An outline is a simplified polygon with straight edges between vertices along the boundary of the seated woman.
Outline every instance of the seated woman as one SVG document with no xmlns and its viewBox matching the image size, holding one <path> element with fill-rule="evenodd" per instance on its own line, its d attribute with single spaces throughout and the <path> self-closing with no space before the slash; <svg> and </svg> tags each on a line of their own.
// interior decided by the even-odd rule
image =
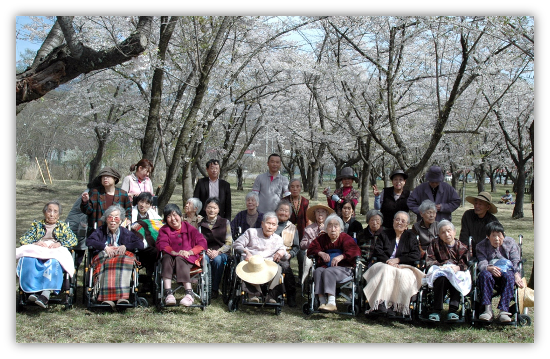
<svg viewBox="0 0 550 359">
<path fill-rule="evenodd" d="M 241 259 L 247 262 L 252 260 L 251 258 L 258 255 L 266 261 L 273 261 L 277 266 L 277 271 L 271 280 L 260 283 L 256 283 L 246 280 L 244 276 L 239 276 L 243 281 L 243 290 L 249 294 L 249 301 L 259 303 L 264 294 L 260 288 L 260 284 L 268 283 L 268 291 L 264 302 L 271 303 L 276 303 L 276 298 L 284 293 L 284 287 L 278 283 L 282 272 L 282 268 L 277 262 L 290 259 L 290 254 L 287 253 L 283 240 L 279 235 L 275 234 L 278 224 L 278 216 L 273 212 L 269 212 L 265 214 L 261 223 L 261 228 L 249 228 L 239 237 L 234 241 L 233 246 L 236 254 L 240 255 Z M 246 263 L 240 262 L 237 268 L 244 266 Z M 275 266 L 268 264 L 273 268 Z"/>
<path fill-rule="evenodd" d="M 344 225 L 343 232 L 351 236 L 356 239 L 358 235 L 362 232 L 363 228 L 361 223 L 355 219 L 355 202 L 345 198 L 342 202 L 342 213 L 341 217 L 343 221 Z"/>
<path fill-rule="evenodd" d="M 387 236 L 382 226 L 383 220 L 383 214 L 378 210 L 373 209 L 368 211 L 366 215 L 367 225 L 358 235 L 357 242 L 361 250 L 361 255 L 363 259 L 367 264 L 368 268 L 372 265 L 371 260 L 373 256 L 375 247 L 378 241 L 388 241 Z"/>
<path fill-rule="evenodd" d="M 115 204 L 108 208 L 101 220 L 104 224 L 96 229 L 85 241 L 92 259 L 92 265 L 94 269 L 93 279 L 96 284 L 99 280 L 99 286 L 94 286 L 94 291 L 93 295 L 97 301 L 103 304 L 109 304 L 113 308 L 115 304 L 129 303 L 131 273 L 132 273 L 135 260 L 135 256 L 131 251 L 144 248 L 143 238 L 121 226 L 125 219 L 125 210 L 119 205 Z M 122 284 L 119 278 L 125 278 Z M 115 271 L 115 275 L 110 274 Z"/>
<path fill-rule="evenodd" d="M 156 244 L 158 250 L 163 253 L 161 265 L 161 273 L 165 291 L 165 306 L 172 306 L 176 304 L 176 300 L 171 287 L 172 277 L 175 270 L 177 282 L 183 284 L 185 291 L 185 295 L 181 300 L 179 304 L 185 306 L 189 306 L 193 304 L 194 300 L 191 282 L 190 271 L 194 264 L 201 265 L 200 260 L 200 252 L 207 248 L 207 243 L 203 236 L 197 229 L 187 222 L 183 221 L 183 215 L 179 207 L 175 204 L 167 204 L 163 212 L 165 224 L 159 231 Z"/>
<path fill-rule="evenodd" d="M 248 229 L 251 228 L 260 228 L 263 218 L 264 214 L 257 211 L 259 204 L 259 197 L 257 193 L 252 191 L 247 194 L 245 198 L 246 206 L 247 209 L 242 211 L 238 213 L 230 223 L 233 237 L 235 239 L 238 237 Z"/>
<path fill-rule="evenodd" d="M 154 169 L 152 162 L 144 158 L 137 163 L 130 166 L 130 172 L 135 172 L 129 175 L 124 178 L 121 188 L 128 193 L 130 200 L 133 200 L 133 197 L 139 195 L 140 193 L 147 192 L 154 196 L 153 186 L 151 181 L 149 177 L 152 173 Z"/>
<path fill-rule="evenodd" d="M 493 291 L 495 284 L 499 283 L 499 293 L 501 297 L 497 307 L 500 311 L 498 317 L 498 322 L 511 322 L 509 305 L 514 293 L 514 283 L 520 288 L 524 288 L 524 284 L 521 279 L 519 263 L 521 259 L 519 248 L 513 238 L 505 236 L 504 227 L 498 222 L 491 222 L 486 225 L 486 238 L 477 244 L 476 249 L 476 256 L 479 262 L 478 267 L 479 271 L 478 280 L 480 291 L 481 303 L 484 307 L 484 311 L 479 317 L 480 320 L 489 321 L 493 320 L 493 315 L 491 301 Z"/>
<path fill-rule="evenodd" d="M 410 298 L 417 293 L 422 284 L 423 273 L 412 265 L 416 261 L 420 260 L 420 251 L 418 241 L 415 235 L 407 229 L 410 219 L 408 213 L 399 210 L 394 217 L 393 229 L 386 230 L 387 236 L 385 240 L 376 242 L 375 255 L 377 262 L 366 271 L 363 276 L 367 283 L 364 292 L 370 307 L 367 313 L 373 312 L 392 315 L 396 312 L 404 316 L 410 313 L 409 308 Z"/>
<path fill-rule="evenodd" d="M 438 223 L 435 219 L 437 214 L 436 204 L 430 200 L 424 200 L 419 207 L 418 210 L 422 219 L 414 223 L 412 229 L 411 229 L 414 234 L 419 236 L 419 240 L 421 248 L 421 258 L 424 257 L 424 254 L 428 247 L 428 245 L 438 236 L 437 229 Z"/>
<path fill-rule="evenodd" d="M 199 227 L 199 223 L 203 220 L 203 216 L 198 214 L 202 208 L 202 202 L 197 198 L 191 197 L 193 198 L 189 198 L 184 208 L 184 215 L 183 220 L 189 223 L 193 226 L 198 229 Z"/>
<path fill-rule="evenodd" d="M 324 205 L 315 205 L 308 208 L 306 215 L 307 217 L 312 223 L 305 228 L 303 237 L 300 242 L 300 249 L 304 251 L 308 249 L 309 245 L 320 233 L 325 232 L 325 219 L 335 211 Z M 309 269 L 312 265 L 312 261 L 304 255 L 302 274 L 301 280 L 303 285 L 309 271 Z"/>
<path fill-rule="evenodd" d="M 153 203 L 153 195 L 148 192 L 143 192 L 136 196 L 136 200 L 137 204 L 132 207 L 132 223 L 134 223 L 139 219 L 162 219 L 155 210 L 151 208 Z"/>
<path fill-rule="evenodd" d="M 19 259 L 17 270 L 21 289 L 27 293 L 31 293 L 28 299 L 43 308 L 47 308 L 51 292 L 58 293 L 63 283 L 63 268 L 72 277 L 74 273 L 74 263 L 71 255 L 67 248 L 71 248 L 77 244 L 77 238 L 66 223 L 58 221 L 62 211 L 59 201 L 53 201 L 47 202 L 43 209 L 44 220 L 34 221 L 29 229 L 20 239 L 21 247 L 16 249 L 16 259 Z M 48 276 L 44 275 L 47 270 L 51 274 Z"/>
<path fill-rule="evenodd" d="M 227 260 L 227 254 L 230 250 L 233 242 L 231 231 L 230 222 L 225 218 L 219 216 L 220 208 L 220 200 L 216 197 L 211 197 L 206 200 L 205 205 L 206 216 L 199 224 L 201 232 L 207 242 L 207 258 L 211 264 L 212 284 L 212 292 L 211 299 L 217 299 L 219 295 L 219 287 L 223 273 L 225 264 Z"/>
<path fill-rule="evenodd" d="M 454 226 L 449 220 L 442 220 L 437 226 L 439 237 L 434 239 L 427 248 L 426 266 L 431 267 L 426 277 L 429 287 L 433 287 L 434 293 L 434 302 L 433 304 L 434 312 L 429 315 L 429 320 L 439 322 L 445 296 L 448 290 L 450 299 L 447 317 L 447 321 L 455 321 L 460 318 L 456 312 L 459 306 L 461 294 L 466 295 L 471 291 L 471 278 L 468 268 L 468 247 L 461 242 L 455 239 L 456 231 Z"/>
<path fill-rule="evenodd" d="M 296 307 L 296 283 L 294 275 L 290 266 L 290 260 L 295 257 L 296 257 L 299 251 L 299 237 L 297 227 L 290 221 L 291 205 L 287 200 L 281 200 L 277 205 L 276 212 L 278 219 L 278 226 L 275 233 L 283 238 L 283 242 L 287 252 L 291 256 L 286 262 L 281 260 L 277 263 L 281 265 L 285 279 L 287 294 L 288 305 L 291 307 Z"/>
<path fill-rule="evenodd" d="M 326 233 L 322 233 L 315 239 L 310 244 L 307 250 L 307 256 L 315 256 L 317 261 L 317 267 L 313 274 L 315 286 L 315 294 L 318 297 L 320 305 L 318 309 L 321 311 L 332 312 L 337 311 L 335 295 L 337 283 L 352 275 L 353 269 L 355 266 L 355 257 L 360 256 L 361 252 L 354 240 L 348 235 L 342 231 L 344 225 L 342 219 L 335 214 L 330 214 L 326 220 Z"/>
</svg>

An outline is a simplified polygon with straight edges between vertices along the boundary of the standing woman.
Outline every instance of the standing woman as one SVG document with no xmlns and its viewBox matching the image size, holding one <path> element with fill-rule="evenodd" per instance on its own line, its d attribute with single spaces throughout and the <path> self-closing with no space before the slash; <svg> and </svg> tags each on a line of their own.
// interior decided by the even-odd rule
<svg viewBox="0 0 550 359">
<path fill-rule="evenodd" d="M 380 210 L 384 217 L 383 227 L 390 230 L 393 226 L 393 219 L 395 214 L 399 211 L 409 212 L 409 208 L 407 204 L 407 200 L 410 194 L 410 191 L 405 189 L 404 188 L 408 175 L 400 169 L 396 169 L 390 176 L 393 186 L 384 188 L 383 191 L 379 191 L 376 185 L 373 186 L 373 191 L 375 198 L 374 205 L 374 209 Z"/>
<path fill-rule="evenodd" d="M 298 179 L 290 179 L 289 185 L 290 195 L 283 198 L 291 204 L 291 213 L 289 221 L 295 225 L 297 229 L 299 242 L 301 241 L 304 235 L 305 228 L 312 223 L 308 218 L 306 214 L 309 207 L 309 200 L 301 195 L 302 185 L 301 181 Z M 303 263 L 305 255 L 305 250 L 300 249 L 297 255 L 299 271 L 299 278 L 302 278 Z"/>
<path fill-rule="evenodd" d="M 149 177 L 152 173 L 154 168 L 152 162 L 147 159 L 141 159 L 138 163 L 130 166 L 130 172 L 135 172 L 129 175 L 124 178 L 121 188 L 127 192 L 131 200 L 136 196 L 143 192 L 148 192 L 154 195 L 153 186 L 151 181 Z"/>
<path fill-rule="evenodd" d="M 120 205 L 124 212 L 125 222 L 121 224 L 124 228 L 126 221 L 131 221 L 132 215 L 132 204 L 126 191 L 115 187 L 121 177 L 120 173 L 111 167 L 104 167 L 94 181 L 90 185 L 90 191 L 82 193 L 81 197 L 82 201 L 80 207 L 81 211 L 88 216 L 88 227 L 87 231 L 88 237 L 94 230 L 94 225 L 97 223 L 98 228 L 105 224 L 103 218 L 106 210 L 113 205 Z M 99 183 L 96 188 L 93 185 L 97 183 Z M 78 264 L 81 262 L 77 260 Z"/>
<path fill-rule="evenodd" d="M 359 198 L 359 191 L 352 188 L 353 181 L 358 182 L 358 178 L 354 174 L 352 167 L 344 167 L 342 170 L 340 175 L 335 178 L 335 182 L 342 181 L 342 187 L 335 190 L 331 197 L 329 192 L 329 188 L 325 188 L 323 192 L 327 197 L 328 206 L 334 210 L 338 216 L 342 216 L 342 208 L 344 199 L 348 199 L 354 202 L 355 206 L 357 206 Z"/>
<path fill-rule="evenodd" d="M 199 225 L 199 229 L 207 242 L 207 257 L 211 264 L 212 270 L 212 299 L 217 299 L 219 294 L 219 286 L 223 273 L 225 264 L 227 260 L 227 254 L 230 250 L 233 243 L 230 222 L 219 215 L 220 209 L 220 200 L 216 197 L 211 197 L 206 200 L 205 205 L 206 217 L 203 218 Z"/>
</svg>

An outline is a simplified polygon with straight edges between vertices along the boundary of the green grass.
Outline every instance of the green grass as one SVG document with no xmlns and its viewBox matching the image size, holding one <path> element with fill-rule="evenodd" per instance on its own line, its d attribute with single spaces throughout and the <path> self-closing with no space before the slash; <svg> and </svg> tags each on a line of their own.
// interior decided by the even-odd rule
<svg viewBox="0 0 550 359">
<path fill-rule="evenodd" d="M 78 301 L 72 310 L 65 311 L 59 306 L 52 306 L 46 310 L 30 307 L 23 312 L 16 314 L 16 342 L 21 343 L 250 343 L 462 343 L 534 343 L 534 310 L 530 310 L 533 326 L 516 328 L 495 326 L 475 328 L 466 325 L 454 326 L 435 326 L 415 323 L 411 324 L 383 319 L 372 320 L 360 315 L 356 318 L 330 314 L 317 314 L 305 317 L 300 308 L 304 301 L 298 289 L 297 308 L 284 307 L 281 316 L 275 316 L 274 311 L 249 307 L 241 308 L 236 312 L 230 314 L 221 299 L 214 301 L 204 312 L 197 308 L 170 308 L 158 313 L 154 307 L 130 309 L 123 313 L 87 311 L 81 301 L 81 287 L 79 282 Z M 43 204 L 52 199 L 58 199 L 64 207 L 63 219 L 85 187 L 85 183 L 73 181 L 58 181 L 46 187 L 38 182 L 16 181 L 16 246 L 20 245 L 19 238 L 29 227 L 33 219 L 41 219 Z M 511 220 L 513 206 L 497 204 L 499 210 L 497 217 L 504 224 L 507 234 L 517 239 L 518 234 L 524 234 L 524 257 L 527 261 L 526 274 L 530 274 L 534 255 L 534 229 L 530 205 L 525 206 L 525 219 Z M 244 197 L 251 188 L 253 181 L 247 178 L 244 191 L 232 191 L 233 214 L 245 208 Z M 467 202 L 465 208 L 460 207 L 453 215 L 453 221 L 459 234 L 461 214 L 472 206 Z M 175 203 L 181 206 L 181 187 L 178 186 L 173 196 Z M 474 183 L 467 187 L 467 195 L 478 193 Z M 499 198 L 507 187 L 501 186 L 493 197 Z M 230 176 L 229 180 L 235 189 L 235 178 Z M 297 275 L 296 260 L 292 266 Z M 360 222 L 365 222 L 364 216 L 359 216 Z M 324 199 L 312 203 L 324 203 Z"/>
</svg>

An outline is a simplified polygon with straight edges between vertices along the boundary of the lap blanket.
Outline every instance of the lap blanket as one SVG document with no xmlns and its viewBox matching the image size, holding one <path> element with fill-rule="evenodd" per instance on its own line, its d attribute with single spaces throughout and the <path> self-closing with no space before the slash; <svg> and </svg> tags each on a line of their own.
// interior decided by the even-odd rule
<svg viewBox="0 0 550 359">
<path fill-rule="evenodd" d="M 433 284 L 436 279 L 440 277 L 446 277 L 454 288 L 460 292 L 464 296 L 470 292 L 471 288 L 471 276 L 469 271 L 457 271 L 456 274 L 451 267 L 447 265 L 441 266 L 434 265 L 430 267 L 430 268 L 426 276 L 423 280 L 423 283 L 427 284 L 431 288 L 433 288 Z"/>
<path fill-rule="evenodd" d="M 56 259 L 65 271 L 72 277 L 75 271 L 73 258 L 70 252 L 66 247 L 50 248 L 43 247 L 33 244 L 23 245 L 17 248 L 16 249 L 16 259 L 23 257 L 30 257 L 42 259 Z"/>
<path fill-rule="evenodd" d="M 63 271 L 59 262 L 55 259 L 45 259 L 45 260 L 29 257 L 21 257 L 18 262 L 16 270 L 16 273 L 19 278 L 19 284 L 22 290 L 27 293 L 31 293 L 40 292 L 44 290 L 48 290 L 52 291 L 57 295 L 63 284 Z"/>
<path fill-rule="evenodd" d="M 125 255 L 119 255 L 109 258 L 106 253 L 102 251 L 92 259 L 93 273 L 93 288 L 92 295 L 98 302 L 107 301 L 116 301 L 119 299 L 129 299 L 131 289 L 130 284 L 134 267 L 134 263 L 136 263 L 136 258 L 132 252 L 126 251 Z"/>
<path fill-rule="evenodd" d="M 376 310 L 381 303 L 385 303 L 386 307 L 404 315 L 408 315 L 410 311 L 409 306 L 411 297 L 417 293 L 421 286 L 424 275 L 421 271 L 414 267 L 409 265 L 399 265 L 399 268 L 384 263 L 378 262 L 366 271 L 363 276 L 367 282 L 366 286 L 363 290 L 371 307 L 369 311 Z"/>
</svg>

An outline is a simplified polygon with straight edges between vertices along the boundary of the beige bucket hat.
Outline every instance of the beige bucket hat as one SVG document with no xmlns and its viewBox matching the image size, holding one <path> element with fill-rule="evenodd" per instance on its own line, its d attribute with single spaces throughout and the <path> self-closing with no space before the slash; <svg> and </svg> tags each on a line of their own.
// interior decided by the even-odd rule
<svg viewBox="0 0 550 359">
<path fill-rule="evenodd" d="M 495 215 L 498 211 L 497 207 L 492 203 L 492 197 L 488 192 L 484 192 L 482 191 L 476 196 L 467 196 L 466 199 L 469 203 L 474 204 L 476 198 L 477 199 L 478 199 L 486 202 L 490 204 L 489 212 Z"/>
</svg>

